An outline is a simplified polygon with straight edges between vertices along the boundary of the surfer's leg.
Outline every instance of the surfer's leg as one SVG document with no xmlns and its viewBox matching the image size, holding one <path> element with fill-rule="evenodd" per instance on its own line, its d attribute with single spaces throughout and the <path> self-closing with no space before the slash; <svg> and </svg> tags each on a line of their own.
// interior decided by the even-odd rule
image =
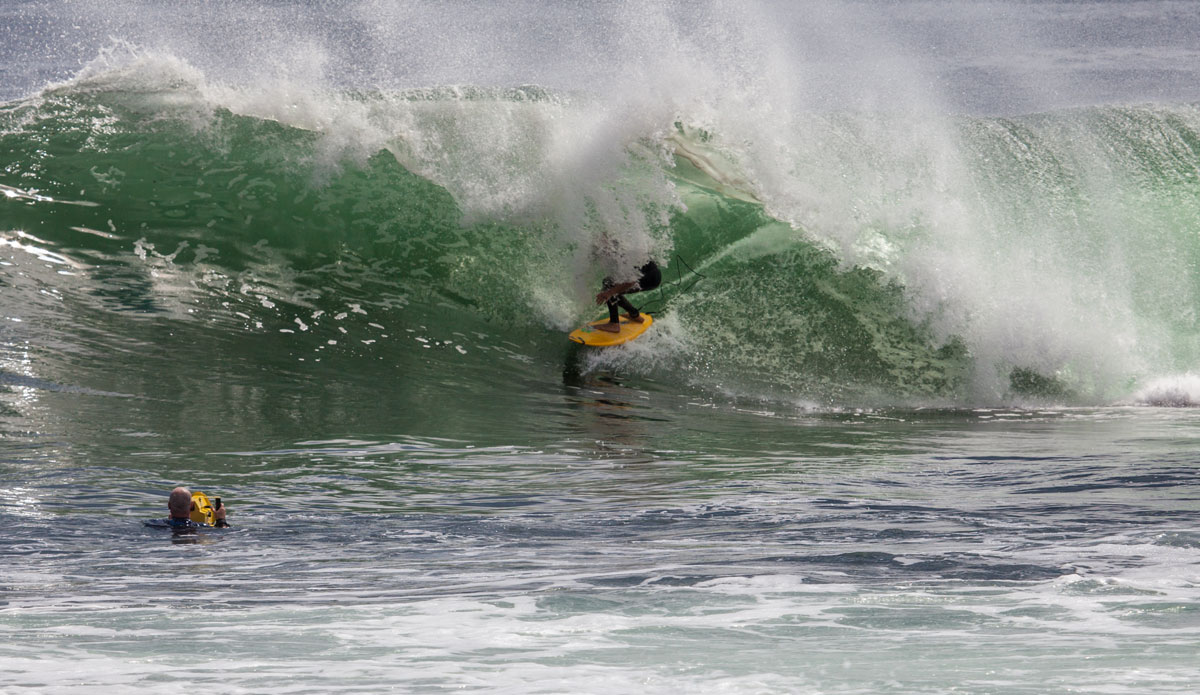
<svg viewBox="0 0 1200 695">
<path fill-rule="evenodd" d="M 608 332 L 617 333 L 620 329 L 620 325 L 618 311 L 618 302 L 620 297 L 610 297 L 606 302 L 608 307 L 610 319 L 609 323 L 596 325 L 595 328 Z M 612 285 L 611 280 L 606 278 L 604 284 L 604 289 L 609 289 Z"/>
<path fill-rule="evenodd" d="M 610 319 L 608 324 L 595 324 L 594 327 L 599 330 L 612 333 L 618 333 L 620 330 L 620 325 L 618 309 L 619 302 L 623 301 L 623 297 L 619 295 L 607 298 L 606 303 L 608 307 Z M 609 276 L 603 279 L 602 290 L 608 290 L 614 287 L 615 283 Z"/>
<path fill-rule="evenodd" d="M 619 297 L 618 302 L 619 306 L 626 311 L 628 320 L 638 323 L 644 322 L 637 308 L 623 295 Z M 615 315 L 616 311 L 615 307 L 610 307 L 610 313 Z"/>
<path fill-rule="evenodd" d="M 622 296 L 620 295 L 609 299 L 607 303 L 611 323 L 619 323 L 618 308 L 624 300 Z"/>
<path fill-rule="evenodd" d="M 610 308 L 611 316 L 610 322 L 606 323 L 599 323 L 593 324 L 593 327 L 598 330 L 612 333 L 616 333 L 620 331 L 620 324 L 615 308 Z"/>
</svg>

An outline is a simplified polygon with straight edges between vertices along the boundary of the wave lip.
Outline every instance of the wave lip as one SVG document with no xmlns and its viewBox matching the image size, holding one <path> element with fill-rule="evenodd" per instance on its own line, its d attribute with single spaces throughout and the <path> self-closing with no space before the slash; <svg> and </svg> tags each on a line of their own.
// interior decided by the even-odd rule
<svg viewBox="0 0 1200 695">
<path fill-rule="evenodd" d="M 1184 374 L 1158 378 L 1136 393 L 1134 398 L 1137 403 L 1144 405 L 1159 407 L 1200 407 L 1200 374 L 1189 372 Z"/>
</svg>

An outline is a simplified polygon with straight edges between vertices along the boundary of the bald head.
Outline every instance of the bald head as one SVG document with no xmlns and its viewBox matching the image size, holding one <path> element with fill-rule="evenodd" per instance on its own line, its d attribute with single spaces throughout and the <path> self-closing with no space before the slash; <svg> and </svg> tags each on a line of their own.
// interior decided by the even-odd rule
<svg viewBox="0 0 1200 695">
<path fill-rule="evenodd" d="M 185 518 L 190 515 L 192 500 L 191 493 L 186 487 L 176 487 L 170 494 L 168 502 L 168 508 L 171 516 L 177 518 Z"/>
</svg>

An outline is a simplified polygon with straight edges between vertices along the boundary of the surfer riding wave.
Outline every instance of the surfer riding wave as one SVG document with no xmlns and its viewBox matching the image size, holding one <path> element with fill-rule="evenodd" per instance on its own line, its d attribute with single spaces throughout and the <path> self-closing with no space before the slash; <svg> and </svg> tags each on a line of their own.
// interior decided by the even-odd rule
<svg viewBox="0 0 1200 695">
<path fill-rule="evenodd" d="M 657 288 L 661 283 L 662 277 L 660 269 L 654 261 L 650 260 L 639 269 L 640 276 L 638 280 L 617 284 L 610 276 L 604 279 L 601 292 L 595 296 L 596 304 L 607 303 L 609 309 L 610 321 L 606 324 L 595 325 L 596 329 L 616 334 L 620 330 L 619 309 L 624 309 L 628 320 L 641 324 L 644 320 L 638 309 L 629 302 L 625 295 Z"/>
</svg>

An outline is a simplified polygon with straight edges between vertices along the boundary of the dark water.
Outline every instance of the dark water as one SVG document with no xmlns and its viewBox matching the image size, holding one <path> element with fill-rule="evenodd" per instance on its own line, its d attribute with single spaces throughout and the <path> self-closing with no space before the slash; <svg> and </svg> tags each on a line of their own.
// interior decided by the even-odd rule
<svg viewBox="0 0 1200 695">
<path fill-rule="evenodd" d="M 312 3 L 182 4 L 22 2 L 2 8 L 0 148 L 0 690 L 19 692 L 427 692 L 1190 693 L 1200 678 L 1194 656 L 1200 643 L 1197 457 L 1200 116 L 1193 93 L 1197 19 L 1187 2 L 617 5 Z M 664 266 L 665 289 L 638 298 L 656 323 L 634 344 L 597 352 L 572 347 L 564 332 L 593 315 L 600 280 L 651 255 Z M 224 498 L 233 530 L 178 537 L 145 526 L 179 483 Z"/>
</svg>

